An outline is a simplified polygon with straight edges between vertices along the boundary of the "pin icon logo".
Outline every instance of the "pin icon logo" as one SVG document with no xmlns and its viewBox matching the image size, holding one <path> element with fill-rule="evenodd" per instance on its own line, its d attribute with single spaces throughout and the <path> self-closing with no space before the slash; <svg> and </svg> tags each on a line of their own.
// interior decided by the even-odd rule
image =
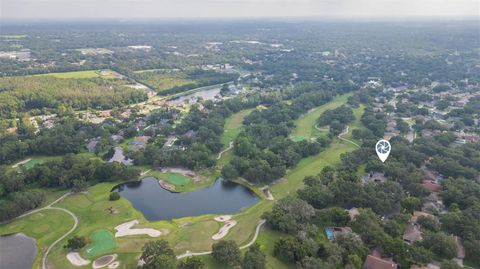
<svg viewBox="0 0 480 269">
<path fill-rule="evenodd" d="M 385 162 L 389 155 L 391 150 L 391 146 L 389 142 L 387 140 L 381 139 L 376 144 L 376 151 L 379 158 L 382 162 Z"/>
</svg>

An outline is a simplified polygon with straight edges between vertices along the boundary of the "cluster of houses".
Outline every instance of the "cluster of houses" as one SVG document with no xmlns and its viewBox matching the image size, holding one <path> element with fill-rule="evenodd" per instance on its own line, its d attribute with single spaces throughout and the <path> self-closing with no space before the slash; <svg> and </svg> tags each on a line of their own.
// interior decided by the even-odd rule
<svg viewBox="0 0 480 269">
<path fill-rule="evenodd" d="M 411 244 L 423 240 L 421 225 L 419 223 L 419 219 L 424 218 L 432 218 L 438 221 L 436 215 L 447 212 L 439 194 L 442 190 L 441 184 L 443 177 L 438 173 L 422 165 L 424 177 L 421 185 L 430 192 L 429 196 L 425 198 L 422 206 L 421 211 L 414 211 L 405 229 L 402 239 L 407 244 Z M 363 269 L 399 268 L 399 265 L 394 262 L 391 258 L 382 258 L 381 252 L 374 250 L 366 259 L 363 266 Z M 382 183 L 387 181 L 386 175 L 380 172 L 371 172 L 361 178 L 362 184 L 371 183 Z M 338 234 L 347 233 L 352 233 L 351 227 L 328 227 L 324 229 L 328 240 L 334 240 Z M 457 246 L 457 255 L 454 261 L 458 264 L 463 267 L 463 260 L 465 257 L 465 251 L 460 237 L 456 236 L 451 236 Z M 415 265 L 410 269 L 440 269 L 439 264 L 433 262 L 425 266 L 419 266 Z M 359 212 L 357 208 L 353 208 L 348 211 L 351 221 L 354 221 Z"/>
</svg>

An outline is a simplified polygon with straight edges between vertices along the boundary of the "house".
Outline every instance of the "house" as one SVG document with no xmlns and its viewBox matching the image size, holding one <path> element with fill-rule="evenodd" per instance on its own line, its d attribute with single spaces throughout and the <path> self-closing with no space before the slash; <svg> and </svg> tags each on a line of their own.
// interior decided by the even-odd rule
<svg viewBox="0 0 480 269">
<path fill-rule="evenodd" d="M 416 224 L 417 222 L 419 217 L 429 217 L 433 218 L 435 217 L 431 214 L 427 212 L 419 211 L 414 211 L 411 218 L 410 217 L 410 222 Z"/>
<path fill-rule="evenodd" d="M 397 263 L 394 262 L 390 259 L 383 259 L 380 257 L 375 256 L 371 255 L 368 255 L 364 263 L 362 268 L 365 269 L 395 269 L 399 268 Z"/>
<path fill-rule="evenodd" d="M 372 182 L 377 183 L 383 183 L 387 180 L 384 174 L 385 173 L 374 172 L 372 172 L 367 175 L 366 175 L 361 178 L 363 184 L 364 183 Z"/>
<path fill-rule="evenodd" d="M 424 203 L 422 206 L 422 211 L 426 211 L 434 213 L 438 213 L 444 211 L 445 209 L 445 207 L 442 200 L 439 197 L 437 193 L 432 193 L 424 199 Z"/>
<path fill-rule="evenodd" d="M 331 241 L 332 240 L 339 234 L 344 234 L 351 233 L 353 232 L 351 228 L 349 227 L 326 227 L 325 230 L 327 237 L 327 239 Z"/>
<path fill-rule="evenodd" d="M 421 233 L 420 229 L 417 224 L 410 222 L 407 226 L 404 233 L 403 237 L 402 237 L 405 242 L 409 244 L 411 244 L 417 241 L 421 241 L 423 239 Z"/>
</svg>

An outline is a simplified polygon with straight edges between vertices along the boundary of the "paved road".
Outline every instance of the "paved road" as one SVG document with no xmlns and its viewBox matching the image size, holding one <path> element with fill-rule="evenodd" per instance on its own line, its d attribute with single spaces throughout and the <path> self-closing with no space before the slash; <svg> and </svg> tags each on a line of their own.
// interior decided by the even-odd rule
<svg viewBox="0 0 480 269">
<path fill-rule="evenodd" d="M 258 237 L 258 235 L 262 226 L 264 225 L 266 221 L 262 219 L 263 220 L 260 220 L 256 228 L 254 236 L 250 242 L 245 245 L 240 247 L 240 249 L 244 249 L 249 247 L 255 242 Z M 197 256 L 208 255 L 212 253 L 212 251 L 202 252 L 188 252 L 188 251 L 185 253 L 177 256 L 177 259 L 181 259 L 187 257 L 193 256 Z"/>
</svg>

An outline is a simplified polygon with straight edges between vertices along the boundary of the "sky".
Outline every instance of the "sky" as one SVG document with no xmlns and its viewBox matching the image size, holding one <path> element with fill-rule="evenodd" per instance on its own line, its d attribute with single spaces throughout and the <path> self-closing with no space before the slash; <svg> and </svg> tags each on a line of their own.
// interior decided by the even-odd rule
<svg viewBox="0 0 480 269">
<path fill-rule="evenodd" d="M 480 17 L 480 0 L 0 0 L 0 18 L 5 19 L 95 19 L 107 19 L 111 18 L 130 19 L 140 18 L 149 19 L 192 18 L 245 18 L 268 17 L 309 17 L 332 18 L 391 18 L 414 17 Z"/>
</svg>

